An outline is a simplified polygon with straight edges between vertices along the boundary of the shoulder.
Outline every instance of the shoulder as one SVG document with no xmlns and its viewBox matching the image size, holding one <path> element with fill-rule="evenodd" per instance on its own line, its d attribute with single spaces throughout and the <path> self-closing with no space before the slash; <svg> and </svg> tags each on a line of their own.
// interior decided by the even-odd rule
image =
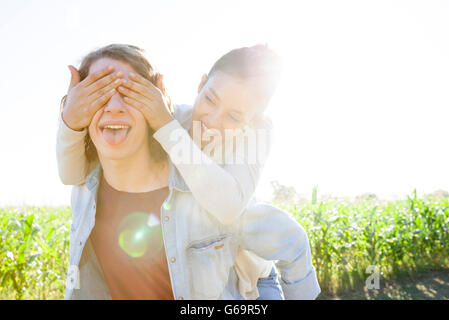
<svg viewBox="0 0 449 320">
<path fill-rule="evenodd" d="M 83 202 L 87 199 L 93 197 L 93 195 L 96 191 L 101 177 L 102 169 L 101 165 L 98 161 L 88 174 L 85 180 L 82 184 L 72 186 L 72 206 L 77 206 L 78 203 Z"/>
</svg>

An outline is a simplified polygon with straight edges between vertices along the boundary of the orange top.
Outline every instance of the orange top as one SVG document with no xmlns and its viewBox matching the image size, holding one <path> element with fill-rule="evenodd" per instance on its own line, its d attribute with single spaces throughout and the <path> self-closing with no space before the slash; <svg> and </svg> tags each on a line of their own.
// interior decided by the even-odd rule
<svg viewBox="0 0 449 320">
<path fill-rule="evenodd" d="M 171 284 L 162 235 L 160 220 L 160 208 L 168 193 L 168 187 L 142 193 L 131 193 L 123 192 L 113 189 L 102 176 L 99 188 L 95 224 L 90 237 L 99 262 L 103 271 L 105 280 L 109 288 L 112 299 L 145 299 L 164 300 L 173 299 Z"/>
</svg>

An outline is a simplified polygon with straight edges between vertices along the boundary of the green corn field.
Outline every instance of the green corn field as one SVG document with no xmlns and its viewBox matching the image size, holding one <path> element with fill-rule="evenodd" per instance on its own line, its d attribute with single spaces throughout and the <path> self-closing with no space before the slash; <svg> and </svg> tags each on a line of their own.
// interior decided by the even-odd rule
<svg viewBox="0 0 449 320">
<path fill-rule="evenodd" d="M 368 275 L 366 271 L 368 266 L 375 266 L 379 268 L 383 280 L 434 268 L 447 268 L 449 264 L 449 198 L 445 196 L 419 196 L 414 192 L 406 200 L 386 201 L 371 199 L 352 201 L 337 199 L 317 200 L 317 192 L 315 188 L 311 200 L 295 205 L 282 205 L 283 209 L 289 211 L 307 231 L 312 251 L 312 257 L 323 293 L 333 294 L 346 291 L 364 283 Z M 70 208 L 30 207 L 14 208 L 0 208 L 0 299 L 64 299 L 65 277 L 68 264 L 68 247 L 71 216 Z"/>
<path fill-rule="evenodd" d="M 318 279 L 323 292 L 327 294 L 337 294 L 354 288 L 358 285 L 364 284 L 369 275 L 367 271 L 368 266 L 378 266 L 382 279 L 390 279 L 432 269 L 446 268 L 449 264 L 449 198 L 428 196 L 418 198 L 415 190 L 406 200 L 390 201 L 382 201 L 371 199 L 353 202 L 337 199 L 317 202 L 315 189 L 311 200 L 300 207 L 292 206 L 285 208 L 295 216 L 308 232 L 314 265 L 317 271 Z"/>
<path fill-rule="evenodd" d="M 0 299 L 64 299 L 65 277 L 68 265 L 69 249 L 69 237 L 71 218 L 71 212 L 69 208 L 27 207 L 21 208 L 0 208 L 0 233 L 1 237 L 0 248 Z"/>
</svg>

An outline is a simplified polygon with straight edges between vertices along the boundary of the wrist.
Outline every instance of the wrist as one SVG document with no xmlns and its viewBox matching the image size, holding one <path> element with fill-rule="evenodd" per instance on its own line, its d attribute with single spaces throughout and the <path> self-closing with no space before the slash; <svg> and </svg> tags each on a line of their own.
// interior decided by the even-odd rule
<svg viewBox="0 0 449 320">
<path fill-rule="evenodd" d="M 164 126 L 173 120 L 175 120 L 174 119 L 171 114 L 166 115 L 163 120 L 162 118 L 160 122 L 159 122 L 153 127 L 154 131 L 157 131 Z"/>
<path fill-rule="evenodd" d="M 64 117 L 64 112 L 61 112 L 61 118 L 65 125 L 70 129 L 74 131 L 80 132 L 84 130 L 84 128 L 77 128 L 69 124 Z"/>
<path fill-rule="evenodd" d="M 178 121 L 175 118 L 154 132 L 153 136 L 161 145 L 167 152 L 169 155 L 171 149 L 175 144 L 179 143 L 178 139 L 182 136 L 188 135 L 188 134 Z M 180 132 L 176 133 L 177 130 L 181 130 Z"/>
</svg>

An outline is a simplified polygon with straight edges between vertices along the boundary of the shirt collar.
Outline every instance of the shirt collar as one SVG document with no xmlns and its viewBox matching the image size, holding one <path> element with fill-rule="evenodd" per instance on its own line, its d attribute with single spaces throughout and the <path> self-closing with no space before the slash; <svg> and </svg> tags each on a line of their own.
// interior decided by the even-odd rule
<svg viewBox="0 0 449 320">
<path fill-rule="evenodd" d="M 175 189 L 182 192 L 191 192 L 178 170 L 173 164 L 169 158 L 168 160 L 170 168 L 169 179 L 169 189 Z M 99 162 L 96 166 L 86 178 L 86 186 L 92 193 L 96 193 L 99 183 L 101 175 L 102 169 L 101 165 Z"/>
<path fill-rule="evenodd" d="M 102 169 L 100 162 L 98 162 L 98 163 L 92 171 L 88 175 L 86 179 L 86 185 L 89 190 L 92 191 L 96 190 L 97 186 L 98 187 L 100 176 Z"/>
</svg>

